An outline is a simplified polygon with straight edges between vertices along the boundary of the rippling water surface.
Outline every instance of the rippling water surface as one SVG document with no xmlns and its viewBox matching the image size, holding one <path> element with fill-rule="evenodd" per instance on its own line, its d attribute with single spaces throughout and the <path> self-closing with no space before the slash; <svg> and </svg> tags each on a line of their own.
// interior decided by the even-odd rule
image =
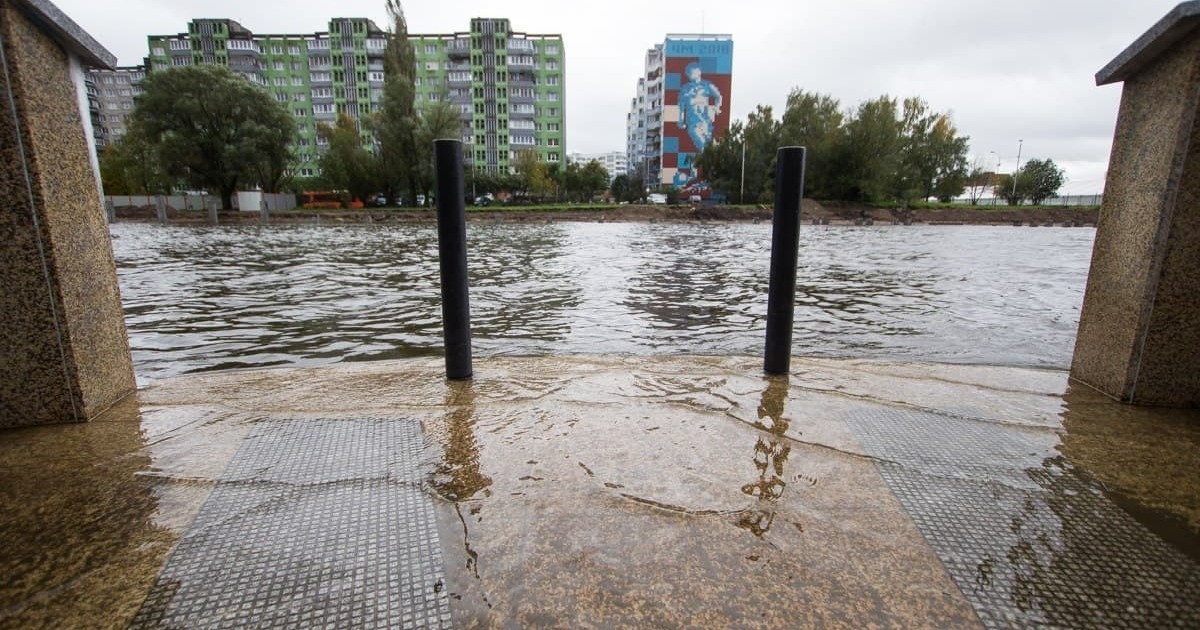
<svg viewBox="0 0 1200 630">
<path fill-rule="evenodd" d="M 436 233 L 434 226 L 258 227 L 197 228 L 120 223 L 111 227 L 135 366 L 141 381 L 195 371 L 239 367 L 317 364 L 438 354 L 441 342 Z M 562 223 L 541 225 L 468 225 L 475 354 L 745 354 L 762 352 L 771 225 L 733 224 Z M 979 227 L 803 227 L 799 265 L 794 350 L 795 354 L 1052 367 L 1069 365 L 1094 234 L 1094 229 Z"/>
</svg>

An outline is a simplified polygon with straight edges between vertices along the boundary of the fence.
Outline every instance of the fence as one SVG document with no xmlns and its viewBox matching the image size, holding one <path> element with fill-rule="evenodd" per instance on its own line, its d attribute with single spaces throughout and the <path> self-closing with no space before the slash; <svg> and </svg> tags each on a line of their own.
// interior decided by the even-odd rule
<svg viewBox="0 0 1200 630">
<path fill-rule="evenodd" d="M 256 191 L 238 192 L 231 200 L 235 210 L 244 204 L 247 211 L 257 212 L 261 210 L 261 202 L 266 201 L 268 210 L 289 210 L 297 207 L 295 195 L 282 193 L 263 193 Z M 221 201 L 219 196 L 202 194 L 200 195 L 173 195 L 163 196 L 164 203 L 170 210 L 191 210 L 202 211 L 214 206 L 220 209 Z M 131 208 L 154 207 L 157 202 L 157 196 L 149 195 L 113 195 L 105 197 L 105 201 L 111 203 L 113 208 Z M 240 203 L 243 199 L 247 203 Z"/>
<path fill-rule="evenodd" d="M 1103 200 L 1103 194 L 1092 194 L 1090 195 L 1069 195 L 1052 197 L 1042 201 L 1040 205 L 1047 206 L 1100 206 Z M 978 199 L 976 206 L 1006 205 L 1006 201 L 1002 198 L 995 198 L 990 194 Z M 953 202 L 959 204 L 970 204 L 972 200 L 968 197 L 953 198 Z"/>
</svg>

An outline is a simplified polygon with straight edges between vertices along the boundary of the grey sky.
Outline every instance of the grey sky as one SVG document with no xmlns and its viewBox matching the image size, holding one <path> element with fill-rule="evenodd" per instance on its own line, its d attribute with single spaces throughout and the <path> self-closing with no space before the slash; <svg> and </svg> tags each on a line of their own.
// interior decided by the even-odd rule
<svg viewBox="0 0 1200 630">
<path fill-rule="evenodd" d="M 584 2 L 557 0 L 512 0 L 504 3 L 473 0 L 405 1 L 411 32 L 466 31 L 471 17 L 508 17 L 517 31 L 563 33 L 567 58 L 567 150 L 586 152 L 624 150 L 625 118 L 646 49 L 669 33 L 730 33 L 735 40 L 732 109 L 734 119 L 741 119 L 758 104 L 772 105 L 779 114 L 792 87 L 833 95 L 847 108 L 881 94 L 924 97 L 935 110 L 951 112 L 960 132 L 971 137 L 971 153 L 1007 173 L 1016 161 L 1018 139 L 1024 139 L 1022 158 L 1052 158 L 1067 170 L 1066 192 L 1086 194 L 1102 191 L 1121 86 L 1096 87 L 1092 75 L 1177 4 L 1174 0 L 1018 0 L 998 3 L 979 0 L 800 0 L 720 1 L 611 0 Z M 126 65 L 138 64 L 146 53 L 146 35 L 182 32 L 193 17 L 229 17 L 258 33 L 323 31 L 330 17 L 367 17 L 386 27 L 384 0 L 339 0 L 331 3 L 282 0 L 53 0 Z"/>
</svg>

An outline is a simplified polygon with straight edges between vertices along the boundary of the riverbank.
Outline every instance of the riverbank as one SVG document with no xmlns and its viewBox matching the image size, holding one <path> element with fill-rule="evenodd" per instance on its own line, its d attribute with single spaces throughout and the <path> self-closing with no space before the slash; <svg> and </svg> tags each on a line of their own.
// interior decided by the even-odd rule
<svg viewBox="0 0 1200 630">
<path fill-rule="evenodd" d="M 1098 216 L 1098 207 L 1031 206 L 998 208 L 966 207 L 912 209 L 891 209 L 852 204 L 826 204 L 806 199 L 802 209 L 803 222 L 833 225 L 890 225 L 894 224 L 957 225 L 1052 225 L 1095 226 Z M 772 208 L 768 206 L 745 206 L 631 205 L 592 205 L 468 208 L 468 220 L 474 222 L 531 223 L 574 221 L 579 222 L 762 222 L 771 220 Z M 301 209 L 270 212 L 267 220 L 272 224 L 429 223 L 436 220 L 434 209 L 400 208 L 376 208 L 372 209 Z M 116 219 L 123 222 L 156 222 L 158 218 L 154 206 L 117 208 Z M 168 223 L 204 225 L 210 221 L 206 212 L 167 208 L 166 219 Z M 221 211 L 218 217 L 219 224 L 256 224 L 264 221 L 258 212 Z"/>
</svg>

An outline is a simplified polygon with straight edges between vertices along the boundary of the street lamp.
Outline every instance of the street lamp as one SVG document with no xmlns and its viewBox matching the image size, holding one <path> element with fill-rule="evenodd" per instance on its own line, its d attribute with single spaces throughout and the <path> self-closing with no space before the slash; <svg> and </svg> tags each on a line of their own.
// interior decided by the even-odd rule
<svg viewBox="0 0 1200 630">
<path fill-rule="evenodd" d="M 1018 139 L 1018 151 L 1016 164 L 1013 175 L 1013 181 L 1012 198 L 1017 201 L 1018 206 L 1021 201 L 1016 197 L 1017 185 L 1017 176 L 1020 168 L 1021 160 L 1021 154 L 1023 143 L 1023 139 Z"/>
<path fill-rule="evenodd" d="M 999 154 L 996 151 L 992 150 L 988 153 L 995 155 L 997 160 L 997 164 L 995 172 L 997 174 L 999 173 L 1001 165 L 1001 159 Z M 993 208 L 996 204 L 997 197 L 994 186 L 992 192 L 993 193 L 992 204 Z"/>
<path fill-rule="evenodd" d="M 741 173 L 740 182 L 739 205 L 744 205 L 745 170 L 746 148 L 746 143 L 743 137 L 741 156 Z"/>
</svg>

